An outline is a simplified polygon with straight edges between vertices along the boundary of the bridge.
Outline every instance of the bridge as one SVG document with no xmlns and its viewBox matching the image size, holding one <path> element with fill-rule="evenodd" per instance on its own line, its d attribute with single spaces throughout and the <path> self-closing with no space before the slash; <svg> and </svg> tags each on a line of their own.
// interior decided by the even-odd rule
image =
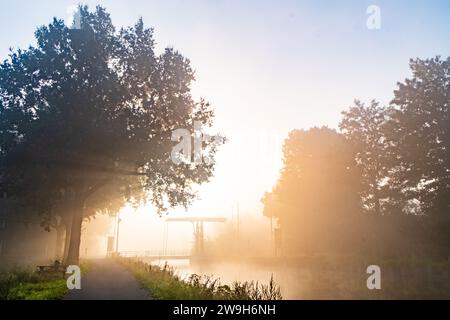
<svg viewBox="0 0 450 320">
<path fill-rule="evenodd" d="M 204 223 L 223 223 L 227 220 L 225 218 L 215 217 L 174 217 L 170 218 L 167 218 L 166 221 L 164 233 L 163 248 L 163 252 L 167 251 L 168 227 L 168 223 L 179 222 L 185 222 L 192 223 L 194 231 L 194 244 L 192 256 L 195 257 L 202 257 L 205 255 L 204 248 Z"/>
<path fill-rule="evenodd" d="M 187 260 L 191 258 L 190 252 L 184 251 L 169 251 L 165 252 L 156 250 L 148 250 L 144 251 L 123 251 L 119 252 L 120 257 L 137 258 L 144 258 L 148 260 Z"/>
<path fill-rule="evenodd" d="M 163 249 L 160 251 L 156 250 L 136 251 L 129 251 L 119 252 L 119 255 L 125 257 L 135 257 L 144 258 L 150 260 L 182 260 L 196 258 L 205 256 L 204 245 L 204 223 L 224 223 L 227 219 L 218 217 L 172 217 L 166 219 L 165 223 L 163 239 Z M 192 252 L 171 251 L 167 250 L 168 236 L 168 223 L 183 222 L 192 223 L 194 234 L 194 244 Z"/>
</svg>

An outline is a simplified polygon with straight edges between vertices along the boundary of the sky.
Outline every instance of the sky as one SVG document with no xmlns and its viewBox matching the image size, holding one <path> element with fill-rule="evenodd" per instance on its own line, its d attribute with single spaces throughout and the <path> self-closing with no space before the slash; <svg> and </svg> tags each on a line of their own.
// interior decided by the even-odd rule
<svg viewBox="0 0 450 320">
<path fill-rule="evenodd" d="M 132 25 L 142 16 L 147 26 L 154 28 L 158 52 L 170 45 L 190 59 L 197 75 L 192 94 L 197 98 L 204 97 L 214 106 L 216 113 L 216 130 L 229 138 L 218 154 L 216 173 L 209 183 L 199 188 L 199 198 L 187 212 L 179 209 L 171 211 L 175 215 L 197 215 L 220 216 L 236 219 L 237 205 L 242 219 L 247 216 L 262 217 L 261 197 L 275 185 L 282 162 L 281 144 L 290 130 L 326 125 L 337 129 L 341 111 L 351 106 L 355 98 L 366 101 L 376 98 L 384 104 L 389 103 L 397 83 L 410 75 L 408 64 L 410 58 L 427 58 L 439 55 L 446 57 L 450 55 L 450 1 L 374 1 L 357 0 L 351 1 L 274 1 L 178 0 L 174 1 L 124 0 L 85 1 L 92 8 L 98 4 L 106 7 L 117 27 Z M 79 2 L 69 0 L 11 1 L 0 0 L 0 24 L 3 30 L 0 39 L 0 59 L 6 58 L 9 48 L 24 48 L 34 43 L 33 34 L 37 26 L 49 23 L 53 17 L 70 20 L 70 9 Z M 147 226 L 156 224 L 151 208 L 142 208 L 138 214 L 124 213 L 123 233 L 151 233 L 160 238 L 159 225 L 150 231 Z M 369 5 L 378 5 L 381 15 L 381 28 L 371 31 L 366 24 L 369 15 L 366 11 Z M 191 229 L 185 229 L 186 240 Z M 124 251 L 129 248 L 125 238 Z"/>
</svg>

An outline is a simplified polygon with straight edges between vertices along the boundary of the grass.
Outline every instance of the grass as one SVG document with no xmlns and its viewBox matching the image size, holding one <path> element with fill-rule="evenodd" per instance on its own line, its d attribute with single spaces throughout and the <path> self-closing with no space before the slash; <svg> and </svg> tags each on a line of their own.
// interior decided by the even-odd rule
<svg viewBox="0 0 450 320">
<path fill-rule="evenodd" d="M 66 279 L 61 279 L 60 275 L 40 275 L 34 272 L 22 270 L 15 270 L 8 272 L 0 273 L 0 300 L 58 300 L 63 298 L 67 291 Z"/>
<path fill-rule="evenodd" d="M 61 278 L 61 272 L 40 274 L 32 271 L 16 269 L 9 272 L 4 272 L 0 273 L 0 300 L 61 300 L 66 294 L 68 290 L 65 278 Z M 91 262 L 88 260 L 82 260 L 80 263 L 80 267 L 82 275 L 88 273 L 91 267 Z"/>
<path fill-rule="evenodd" d="M 91 270 L 92 265 L 92 261 L 87 259 L 80 259 L 80 266 L 81 274 L 83 275 L 87 273 Z"/>
<path fill-rule="evenodd" d="M 66 280 L 62 279 L 63 280 L 45 281 L 46 282 L 18 284 L 20 285 L 11 289 L 7 297 L 8 300 L 60 300 L 64 297 L 67 292 Z"/>
<path fill-rule="evenodd" d="M 271 277 L 269 284 L 265 285 L 255 282 L 235 282 L 230 286 L 221 284 L 219 279 L 207 276 L 192 275 L 185 280 L 176 275 L 175 270 L 166 264 L 164 267 L 153 266 L 138 260 L 126 258 L 120 258 L 119 261 L 131 270 L 134 274 L 136 278 L 151 294 L 154 299 L 163 300 L 282 300 L 280 288 Z"/>
</svg>

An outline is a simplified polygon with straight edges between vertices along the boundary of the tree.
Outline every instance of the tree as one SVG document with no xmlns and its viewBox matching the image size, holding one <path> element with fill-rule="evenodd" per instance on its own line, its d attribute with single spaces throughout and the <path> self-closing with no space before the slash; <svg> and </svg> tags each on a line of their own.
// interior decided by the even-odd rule
<svg viewBox="0 0 450 320">
<path fill-rule="evenodd" d="M 396 151 L 395 163 L 397 176 L 396 187 L 404 193 L 406 201 L 417 200 L 420 204 L 421 213 L 427 215 L 448 217 L 450 206 L 450 71 L 450 58 L 443 60 L 438 57 L 431 59 L 423 60 L 419 59 L 411 60 L 410 65 L 412 72 L 412 78 L 399 83 L 392 103 L 394 107 L 393 115 L 389 125 L 389 141 Z"/>
<path fill-rule="evenodd" d="M 91 203 L 95 202 L 95 208 L 107 208 L 111 197 L 126 200 L 136 204 L 149 199 L 161 213 L 171 207 L 179 205 L 188 206 L 195 196 L 192 185 L 207 182 L 213 171 L 215 161 L 199 164 L 183 163 L 176 166 L 170 159 L 172 145 L 171 132 L 179 127 L 193 130 L 195 120 L 211 127 L 214 115 L 210 105 L 203 100 L 196 102 L 191 97 L 190 86 L 195 76 L 188 59 L 169 47 L 160 56 L 154 53 L 153 29 L 145 28 L 141 19 L 135 26 L 116 32 L 109 15 L 104 8 L 98 7 L 91 13 L 86 6 L 80 6 L 81 29 L 70 30 L 61 20 L 55 19 L 50 25 L 39 28 L 36 32 L 37 46 L 11 53 L 9 58 L 0 67 L 0 170 L 1 188 L 9 194 L 23 199 L 30 206 L 44 215 L 53 215 L 55 204 L 63 202 L 67 204 L 71 222 L 70 239 L 66 263 L 75 265 L 78 261 L 82 222 Z M 216 148 L 208 148 L 213 157 Z"/>
<path fill-rule="evenodd" d="M 367 106 L 360 101 L 356 100 L 354 105 L 347 111 L 342 112 L 343 116 L 339 126 L 341 131 L 350 143 L 354 146 L 356 151 L 355 160 L 361 172 L 361 190 L 360 195 L 363 208 L 366 212 L 372 212 L 379 215 L 392 213 L 398 201 L 398 197 L 394 191 L 390 189 L 390 175 L 393 164 L 392 159 L 389 155 L 392 150 L 386 140 L 386 123 L 390 120 L 391 108 L 381 107 L 377 101 L 373 100 Z"/>
<path fill-rule="evenodd" d="M 443 60 L 439 57 L 429 59 L 415 59 L 410 61 L 410 67 L 412 71 L 412 77 L 398 84 L 398 88 L 394 92 L 393 107 L 391 119 L 387 124 L 388 141 L 393 154 L 394 173 L 391 185 L 402 195 L 406 213 L 422 216 L 421 229 L 424 241 L 436 247 L 446 248 L 447 252 L 450 241 L 448 230 L 450 226 L 450 110 L 450 58 Z"/>
<path fill-rule="evenodd" d="M 351 226 L 356 222 L 354 218 L 360 211 L 359 190 L 359 172 L 354 159 L 354 151 L 352 145 L 348 143 L 344 136 L 331 129 L 325 127 L 306 130 L 295 130 L 291 131 L 283 146 L 284 163 L 279 179 L 271 193 L 266 194 L 263 200 L 265 215 L 277 217 L 285 238 L 285 244 L 294 249 L 296 253 L 300 252 L 345 250 L 349 248 L 350 235 L 357 229 Z"/>
<path fill-rule="evenodd" d="M 389 107 L 382 108 L 373 100 L 368 107 L 357 101 L 349 111 L 343 113 L 344 117 L 340 125 L 342 131 L 348 139 L 358 146 L 356 160 L 362 171 L 362 197 L 367 211 L 373 211 L 386 215 L 394 213 L 401 213 L 396 219 L 391 221 L 402 232 L 409 243 L 423 244 L 427 242 L 435 247 L 439 244 L 449 243 L 447 232 L 450 222 L 449 210 L 450 204 L 448 196 L 450 189 L 450 158 L 449 154 L 450 114 L 449 109 L 450 85 L 449 58 L 445 61 L 438 58 L 425 60 L 417 59 L 411 61 L 412 78 L 398 84 L 398 89 L 394 92 L 395 96 Z M 386 229 L 386 220 L 382 224 Z"/>
</svg>

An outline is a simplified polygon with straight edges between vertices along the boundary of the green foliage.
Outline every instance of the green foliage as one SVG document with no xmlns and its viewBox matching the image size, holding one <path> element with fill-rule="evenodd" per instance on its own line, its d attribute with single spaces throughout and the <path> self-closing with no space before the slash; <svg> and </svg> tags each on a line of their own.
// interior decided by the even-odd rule
<svg viewBox="0 0 450 320">
<path fill-rule="evenodd" d="M 393 184 L 402 190 L 406 201 L 417 200 L 420 206 L 420 211 L 426 215 L 449 218 L 450 200 L 448 196 L 450 189 L 450 57 L 445 60 L 437 58 L 423 60 L 419 59 L 411 60 L 410 65 L 412 72 L 412 77 L 399 84 L 393 101 L 394 110 L 391 116 L 392 120 L 388 123 L 389 127 L 386 128 L 388 142 L 392 145 L 396 152 L 394 167 L 396 174 Z"/>
<path fill-rule="evenodd" d="M 90 198 L 88 206 L 98 210 L 114 205 L 115 199 L 136 202 L 146 197 L 146 192 L 151 192 L 150 200 L 163 212 L 168 206 L 187 205 L 193 197 L 192 184 L 205 182 L 212 173 L 213 164 L 187 164 L 175 165 L 171 160 L 172 143 L 171 135 L 174 130 L 180 128 L 192 129 L 196 120 L 210 127 L 214 113 L 206 101 L 194 102 L 189 89 L 195 77 L 189 61 L 174 49 L 168 48 L 159 56 L 154 50 L 153 30 L 145 27 L 141 19 L 133 26 L 116 32 L 108 13 L 101 6 L 91 13 L 86 6 L 81 6 L 81 30 L 71 30 L 60 20 L 55 19 L 50 25 L 41 27 L 36 32 L 38 47 L 12 53 L 0 67 L 0 165 L 3 189 L 13 195 L 22 196 L 35 207 L 47 213 L 59 198 L 64 200 L 72 189 L 83 200 Z M 100 189 L 104 190 L 93 196 Z"/>
<path fill-rule="evenodd" d="M 87 259 L 81 259 L 80 261 L 80 265 L 81 273 L 84 274 L 88 273 L 91 270 L 92 266 L 92 261 Z"/>
<path fill-rule="evenodd" d="M 67 289 L 66 280 L 61 278 L 61 274 L 53 274 L 39 275 L 33 272 L 18 270 L 2 273 L 0 275 L 0 300 L 56 300 L 61 299 L 65 296 Z"/>
<path fill-rule="evenodd" d="M 392 213 L 396 199 L 396 194 L 384 181 L 389 175 L 389 169 L 393 166 L 387 164 L 391 161 L 389 151 L 392 150 L 386 139 L 385 127 L 390 118 L 389 117 L 390 109 L 381 107 L 378 102 L 374 100 L 368 105 L 356 100 L 354 105 L 347 111 L 342 112 L 343 118 L 340 124 L 341 132 L 354 147 L 355 152 L 354 157 L 357 165 L 361 173 L 361 183 L 359 193 L 361 200 L 362 209 L 367 213 L 374 213 L 378 215 L 388 213 Z"/>
<path fill-rule="evenodd" d="M 7 297 L 8 300 L 59 300 L 63 298 L 67 291 L 67 287 L 66 280 L 62 279 L 63 280 L 55 280 L 47 282 L 37 283 L 33 283 L 19 284 L 18 286 L 11 289 Z"/>
<path fill-rule="evenodd" d="M 130 268 L 136 277 L 151 294 L 155 299 L 166 300 L 282 300 L 280 288 L 274 281 L 272 276 L 268 285 L 259 284 L 258 282 L 235 282 L 230 286 L 221 284 L 219 279 L 207 276 L 192 275 L 185 279 L 181 279 L 176 273 L 174 269 L 166 265 L 162 268 L 150 265 L 134 259 L 120 259 L 120 262 Z"/>
<path fill-rule="evenodd" d="M 207 142 L 203 143 L 211 162 L 199 164 L 175 164 L 171 159 L 173 130 L 182 128 L 193 131 L 195 122 L 199 121 L 206 127 L 212 126 L 214 115 L 211 106 L 204 100 L 194 101 L 190 88 L 195 76 L 189 60 L 176 50 L 167 47 L 161 54 L 156 53 L 152 28 L 146 28 L 141 19 L 133 26 L 116 31 L 109 14 L 100 5 L 92 12 L 85 6 L 80 6 L 81 29 L 68 29 L 62 20 L 55 19 L 47 26 L 40 27 L 35 34 L 38 46 L 14 52 L 0 65 L 0 193 L 7 192 L 9 197 L 19 198 L 31 214 L 39 213 L 46 228 L 54 227 L 55 216 L 69 215 L 72 228 L 68 257 L 71 263 L 77 263 L 82 219 L 93 215 L 97 212 L 115 212 L 126 203 L 137 205 L 149 201 L 162 213 L 175 206 L 188 206 L 195 197 L 194 185 L 207 182 L 213 173 L 216 148 Z"/>
</svg>

